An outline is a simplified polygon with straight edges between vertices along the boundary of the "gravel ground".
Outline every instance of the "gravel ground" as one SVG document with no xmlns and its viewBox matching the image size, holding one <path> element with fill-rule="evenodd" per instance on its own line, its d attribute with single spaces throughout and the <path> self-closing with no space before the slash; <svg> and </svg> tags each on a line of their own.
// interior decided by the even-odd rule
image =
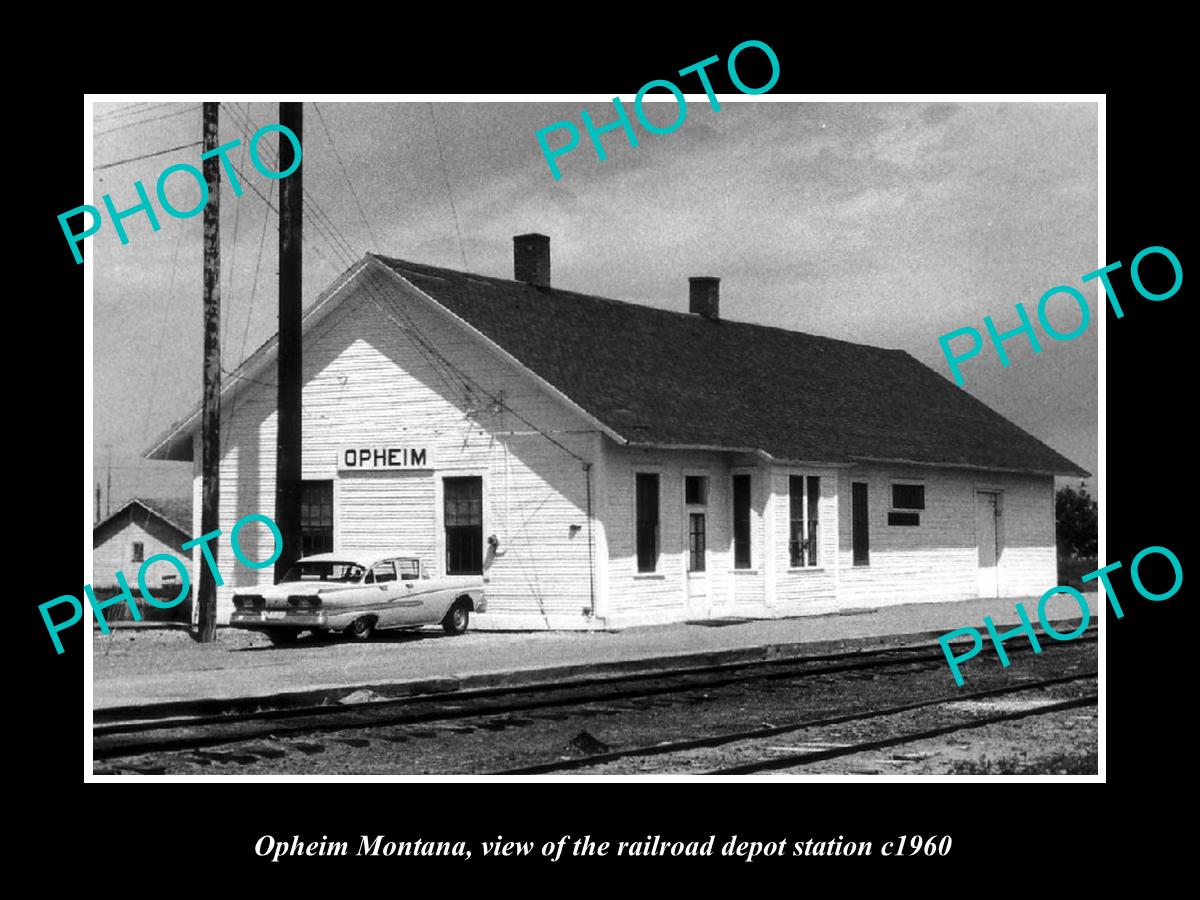
<svg viewBox="0 0 1200 900">
<path fill-rule="evenodd" d="M 860 613 L 765 620 L 723 620 L 626 629 L 619 632 L 506 632 L 485 630 L 484 615 L 473 618 L 469 633 L 451 638 L 436 627 L 415 632 L 383 632 L 367 643 L 304 637 L 293 647 L 274 648 L 263 635 L 239 629 L 219 629 L 217 643 L 197 644 L 185 631 L 131 628 L 93 637 L 93 702 L 96 709 L 174 702 L 255 697 L 288 692 L 498 674 L 538 668 L 619 664 L 699 653 L 763 653 L 773 646 L 804 646 L 804 653 L 841 652 L 906 642 L 915 634 L 939 634 L 990 615 L 1002 626 L 1015 618 L 1011 600 L 892 606 Z M 990 665 L 983 655 L 967 665 L 968 673 Z M 1067 631 L 1073 626 L 1069 620 L 1058 623 Z"/>
<path fill-rule="evenodd" d="M 940 698 L 952 701 L 964 693 L 1095 671 L 1097 645 L 1091 642 L 1060 645 L 1038 656 L 1028 653 L 1014 656 L 1011 667 L 988 666 L 971 673 L 967 688 L 957 689 L 944 663 L 896 665 L 884 670 L 833 673 L 794 679 L 754 680 L 660 696 L 625 698 L 504 714 L 416 724 L 386 725 L 290 735 L 282 733 L 207 749 L 98 762 L 96 774 L 140 773 L 298 775 L 483 773 L 620 749 L 746 730 Z M 1083 709 L 952 734 L 934 741 L 804 768 L 806 772 L 871 772 L 879 774 L 923 774 L 983 770 L 1054 764 L 1056 753 L 1066 760 L 1096 758 L 1095 710 Z M 982 701 L 956 702 L 907 715 L 902 722 L 879 719 L 812 731 L 789 733 L 770 738 L 769 747 L 823 746 L 884 736 L 889 728 L 931 727 L 1016 708 L 1035 700 L 1046 702 L 1096 692 L 1094 679 L 1063 687 Z M 749 748 L 733 745 L 680 757 L 633 758 L 586 772 L 598 774 L 702 771 L 765 757 L 762 741 Z"/>
</svg>

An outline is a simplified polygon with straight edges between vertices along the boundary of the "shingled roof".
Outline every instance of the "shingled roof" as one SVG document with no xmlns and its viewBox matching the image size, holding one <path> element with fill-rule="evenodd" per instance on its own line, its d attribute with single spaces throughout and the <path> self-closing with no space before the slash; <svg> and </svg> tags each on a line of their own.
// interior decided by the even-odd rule
<svg viewBox="0 0 1200 900">
<path fill-rule="evenodd" d="M 773 327 L 676 312 L 521 282 L 446 269 L 370 254 L 333 283 L 303 315 L 306 331 L 348 295 L 343 289 L 378 266 L 387 268 L 490 340 L 622 440 L 633 446 L 718 449 L 759 452 L 781 460 L 838 463 L 881 461 L 1077 476 L 1090 474 L 903 351 L 880 348 Z M 146 449 L 147 459 L 192 459 L 191 435 L 199 425 L 199 403 Z M 274 335 L 225 380 L 223 394 L 273 362 L 278 335 Z"/>
<path fill-rule="evenodd" d="M 135 497 L 127 501 L 114 512 L 93 526 L 94 533 L 110 530 L 110 526 L 129 518 L 146 528 L 152 515 L 170 528 L 186 537 L 191 534 L 192 510 L 192 502 L 190 498 L 167 498 L 155 499 Z"/>
<path fill-rule="evenodd" d="M 777 459 L 837 462 L 880 460 L 1081 476 L 1089 473 L 903 351 L 879 348 L 762 325 L 713 319 L 568 291 L 375 256 L 391 270 L 473 327 L 632 445 L 719 448 L 761 451 Z"/>
</svg>

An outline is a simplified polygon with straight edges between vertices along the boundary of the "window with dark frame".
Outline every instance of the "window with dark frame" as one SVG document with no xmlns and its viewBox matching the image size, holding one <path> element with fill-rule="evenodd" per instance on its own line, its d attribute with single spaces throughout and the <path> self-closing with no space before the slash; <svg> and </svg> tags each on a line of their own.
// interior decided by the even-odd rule
<svg viewBox="0 0 1200 900">
<path fill-rule="evenodd" d="M 659 476 L 654 473 L 636 473 L 635 503 L 637 564 L 639 573 L 651 573 L 656 572 L 659 546 Z"/>
<path fill-rule="evenodd" d="M 482 575 L 483 560 L 482 477 L 467 477 L 443 478 L 444 520 L 446 555 L 446 575 Z"/>
<path fill-rule="evenodd" d="M 333 480 L 320 481 L 302 481 L 301 488 L 300 522 L 301 526 L 301 555 L 305 557 L 319 553 L 332 552 L 334 548 L 333 533 Z"/>
<path fill-rule="evenodd" d="M 808 507 L 807 530 L 807 558 L 809 567 L 818 565 L 819 511 L 820 489 L 820 476 L 807 476 L 807 497 Z"/>
<path fill-rule="evenodd" d="M 707 476 L 685 476 L 685 504 L 690 505 L 706 505 L 708 492 L 708 480 Z"/>
<path fill-rule="evenodd" d="M 706 568 L 705 558 L 706 544 L 706 517 L 704 513 L 689 513 L 689 572 L 704 572 Z"/>
<path fill-rule="evenodd" d="M 794 476 L 789 476 L 789 500 L 790 522 L 789 545 L 789 563 L 792 568 L 803 567 L 805 554 L 805 543 L 804 530 L 805 526 L 804 507 L 804 481 L 803 476 Z"/>
<path fill-rule="evenodd" d="M 734 569 L 751 569 L 751 476 L 747 474 L 733 475 L 733 521 L 734 543 Z"/>
<path fill-rule="evenodd" d="M 869 565 L 869 533 L 868 510 L 868 483 L 854 482 L 852 486 L 852 546 L 853 566 L 864 566 Z"/>
<path fill-rule="evenodd" d="M 820 476 L 804 476 L 794 475 L 789 477 L 789 517 L 790 521 L 789 542 L 789 564 L 791 568 L 799 568 L 817 566 L 818 515 L 820 490 Z M 807 510 L 805 501 L 807 495 Z"/>
<path fill-rule="evenodd" d="M 908 484 L 892 483 L 892 507 L 888 515 L 888 526 L 920 526 L 920 516 L 918 512 L 911 512 L 907 510 L 925 510 L 924 484 Z"/>
<path fill-rule="evenodd" d="M 144 542 L 132 542 L 132 562 L 144 562 Z"/>
<path fill-rule="evenodd" d="M 821 476 L 788 475 L 787 484 L 788 516 L 790 523 L 787 544 L 788 565 L 793 569 L 801 569 L 817 564 L 817 518 L 821 493 Z M 805 497 L 809 498 L 805 511 Z"/>
</svg>

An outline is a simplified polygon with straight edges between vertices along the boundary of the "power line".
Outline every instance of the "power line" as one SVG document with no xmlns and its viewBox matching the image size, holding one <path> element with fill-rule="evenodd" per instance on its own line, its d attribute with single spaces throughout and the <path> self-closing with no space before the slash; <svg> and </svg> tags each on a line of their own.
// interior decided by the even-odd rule
<svg viewBox="0 0 1200 900">
<path fill-rule="evenodd" d="M 344 236 L 334 223 L 311 191 L 306 191 L 304 199 L 305 211 L 314 227 L 324 237 L 331 248 L 338 251 L 339 261 L 346 265 L 352 264 L 361 255 Z M 278 166 L 278 157 L 276 151 L 268 145 L 265 162 Z M 254 128 L 256 123 L 248 119 L 250 123 L 249 127 Z M 240 116 L 240 111 L 236 111 Z"/>
<path fill-rule="evenodd" d="M 427 104 L 433 127 L 434 141 L 437 148 L 449 200 L 452 212 L 460 249 L 463 261 L 464 269 L 469 269 L 465 253 L 459 221 L 444 159 L 437 131 L 437 125 L 432 103 Z"/>
<path fill-rule="evenodd" d="M 363 280 L 368 297 L 391 323 L 408 336 L 433 369 L 448 384 L 437 363 L 457 376 L 470 397 L 476 391 L 492 404 L 506 411 L 564 452 L 586 466 L 590 463 L 509 406 L 449 360 L 421 334 L 420 330 L 405 309 L 398 310 L 410 323 L 408 328 L 395 319 L 379 299 L 380 294 L 395 309 L 391 297 L 368 277 Z M 314 198 L 311 210 L 305 210 L 318 234 L 334 253 L 335 258 L 340 255 L 348 258 L 348 266 L 355 262 L 357 252 Z M 457 230 L 458 220 L 443 160 L 443 170 Z M 465 266 L 467 265 L 460 230 L 459 243 Z M 255 191 L 270 207 L 270 203 L 255 187 Z M 268 159 L 273 165 L 277 164 L 274 159 Z M 431 118 L 434 113 L 430 104 Z M 436 143 L 436 120 L 434 121 Z"/>
<path fill-rule="evenodd" d="M 314 197 L 310 197 L 310 192 L 306 192 L 304 199 L 304 212 L 316 232 L 334 252 L 334 256 L 342 266 L 351 265 L 357 258 L 357 253 L 337 229 Z M 268 147 L 265 162 L 277 166 L 277 155 Z M 227 107 L 236 118 L 242 114 L 235 108 Z M 261 192 L 250 182 L 251 187 L 263 199 Z M 255 128 L 255 123 L 246 117 L 250 128 Z M 244 172 L 235 166 L 235 171 L 247 178 Z M 272 212 L 278 212 L 272 205 Z M 318 255 L 325 259 L 318 249 Z"/>
<path fill-rule="evenodd" d="M 344 175 L 347 185 L 356 204 L 364 225 L 366 226 L 372 240 L 377 248 L 382 249 L 382 245 L 376 236 L 368 220 L 362 205 L 355 191 L 347 170 L 324 119 L 318 103 L 314 101 L 313 105 L 332 149 Z"/>
<path fill-rule="evenodd" d="M 268 212 L 264 212 L 264 217 L 251 291 L 248 310 L 238 357 L 238 366 L 244 360 L 245 350 L 252 319 L 257 289 L 265 245 L 265 236 L 270 217 Z M 231 408 L 229 415 L 231 426 L 239 405 L 240 396 L 235 396 Z M 223 432 L 227 449 L 231 438 L 232 426 Z M 272 194 L 275 182 L 273 180 L 269 186 L 268 197 Z"/>
<path fill-rule="evenodd" d="M 194 112 L 195 108 L 194 105 L 192 108 L 180 110 L 162 115 L 144 119 L 119 125 L 105 131 L 95 132 L 96 137 L 107 135 L 129 128 L 158 121 L 187 113 Z"/>
<path fill-rule="evenodd" d="M 170 105 L 170 103 L 161 103 L 155 104 L 143 102 L 137 102 L 129 106 L 99 114 L 94 117 L 96 122 L 107 122 L 118 119 L 150 112 Z"/>
<path fill-rule="evenodd" d="M 172 264 L 171 277 L 161 320 L 154 365 L 151 370 L 151 382 L 148 397 L 147 411 L 143 429 L 142 440 L 146 440 L 155 399 L 157 382 L 166 327 L 169 319 L 169 313 L 174 295 L 173 287 L 175 282 L 179 255 L 186 229 L 180 228 Z"/>
<path fill-rule="evenodd" d="M 120 160 L 95 167 L 92 171 L 97 172 L 117 166 L 132 162 L 154 157 L 200 145 L 203 142 L 198 140 L 186 144 L 154 152 Z"/>
<path fill-rule="evenodd" d="M 326 244 L 340 264 L 346 267 L 352 266 L 360 254 L 347 239 L 310 192 L 305 196 L 306 208 L 305 213 L 317 236 Z M 455 387 L 446 376 L 446 369 L 419 344 L 415 344 L 417 351 L 425 358 L 431 369 L 452 392 Z M 276 155 L 269 146 L 266 162 L 277 165 Z M 419 331 L 406 312 L 400 313 L 407 319 L 413 329 Z M 368 289 L 377 291 L 377 288 L 368 281 Z M 470 395 L 471 387 L 464 382 L 463 386 Z"/>
<path fill-rule="evenodd" d="M 232 313 L 233 288 L 236 275 L 236 258 L 238 245 L 237 240 L 240 222 L 240 212 L 243 204 L 238 203 L 235 212 L 234 226 L 227 292 L 229 296 L 228 304 L 229 312 Z M 221 340 L 222 348 L 227 342 L 228 331 L 231 315 L 226 315 L 223 319 L 223 332 Z M 243 129 L 242 138 L 242 151 L 241 164 L 244 168 L 247 149 L 247 134 Z"/>
<path fill-rule="evenodd" d="M 249 178 L 246 173 L 234 165 L 233 167 L 234 171 L 241 175 L 245 184 L 265 203 L 270 211 L 278 214 L 278 210 L 271 202 Z M 339 275 L 342 270 L 336 268 L 321 251 L 318 247 L 310 245 L 310 249 L 314 250 L 322 260 L 326 261 Z M 316 224 L 314 221 L 314 228 Z"/>
</svg>

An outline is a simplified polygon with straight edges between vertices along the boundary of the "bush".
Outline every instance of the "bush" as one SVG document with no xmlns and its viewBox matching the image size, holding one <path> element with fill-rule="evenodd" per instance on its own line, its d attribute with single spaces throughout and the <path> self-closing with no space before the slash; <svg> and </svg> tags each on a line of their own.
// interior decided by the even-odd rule
<svg viewBox="0 0 1200 900">
<path fill-rule="evenodd" d="M 193 593 L 190 589 L 181 602 L 171 608 L 165 609 L 148 604 L 135 587 L 132 592 L 143 621 L 158 622 L 174 622 L 191 623 Z M 127 603 L 119 603 L 104 609 L 103 614 L 107 623 L 134 621 Z M 150 594 L 157 599 L 167 601 L 174 600 L 178 593 L 178 587 L 150 588 Z M 108 588 L 95 588 L 94 592 L 97 602 L 112 598 L 121 592 L 116 586 Z"/>
<path fill-rule="evenodd" d="M 1059 554 L 1058 559 L 1058 585 L 1069 586 L 1081 591 L 1087 590 L 1092 591 L 1097 590 L 1098 580 L 1093 580 L 1085 583 L 1081 580 L 1083 575 L 1096 571 L 1098 567 L 1098 561 L 1096 557 L 1078 558 Z"/>
<path fill-rule="evenodd" d="M 1056 538 L 1059 556 L 1096 557 L 1098 550 L 1098 504 L 1088 493 L 1082 481 L 1078 490 L 1068 487 L 1060 488 L 1055 495 Z"/>
</svg>

